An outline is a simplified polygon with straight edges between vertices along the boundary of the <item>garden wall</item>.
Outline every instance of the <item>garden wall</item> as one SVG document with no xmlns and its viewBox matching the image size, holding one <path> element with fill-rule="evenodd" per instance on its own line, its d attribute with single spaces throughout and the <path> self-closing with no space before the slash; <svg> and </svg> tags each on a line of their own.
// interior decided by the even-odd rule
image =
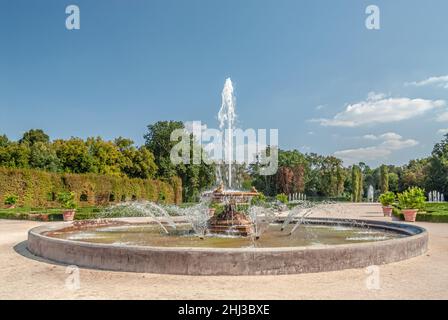
<svg viewBox="0 0 448 320">
<path fill-rule="evenodd" d="M 178 203 L 182 202 L 182 187 L 180 178 L 175 178 L 168 182 L 158 180 L 140 179 L 133 179 L 125 177 L 121 177 L 90 174 L 60 174 L 28 169 L 20 169 L 0 168 L 0 195 L 1 205 L 3 205 L 3 200 L 7 194 L 14 194 L 19 196 L 18 206 L 47 208 L 50 207 L 58 207 L 58 203 L 55 201 L 57 193 L 63 191 L 71 191 L 75 192 L 78 205 L 82 207 L 107 205 L 123 201 L 136 200 L 148 200 L 156 202 L 169 203 Z"/>
</svg>

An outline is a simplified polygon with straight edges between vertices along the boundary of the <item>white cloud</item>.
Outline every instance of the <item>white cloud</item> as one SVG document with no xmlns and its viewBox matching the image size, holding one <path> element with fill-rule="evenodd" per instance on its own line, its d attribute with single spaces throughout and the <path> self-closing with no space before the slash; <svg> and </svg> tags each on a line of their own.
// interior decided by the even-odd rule
<svg viewBox="0 0 448 320">
<path fill-rule="evenodd" d="M 342 159 L 345 164 L 349 165 L 361 161 L 370 160 L 385 159 L 394 151 L 403 149 L 415 146 L 418 144 L 418 141 L 411 139 L 403 139 L 403 137 L 396 133 L 392 132 L 388 132 L 380 135 L 366 135 L 363 137 L 370 137 L 366 139 L 375 140 L 381 140 L 381 142 L 374 146 L 350 149 L 343 150 L 334 152 L 334 155 Z"/>
<path fill-rule="evenodd" d="M 444 75 L 446 76 L 436 76 L 428 78 L 424 80 L 420 81 L 409 82 L 405 83 L 405 86 L 427 86 L 432 85 L 443 88 L 448 89 L 448 75 Z"/>
<path fill-rule="evenodd" d="M 315 109 L 317 110 L 321 110 L 327 107 L 324 105 L 318 105 L 318 107 L 317 105 Z"/>
<path fill-rule="evenodd" d="M 436 108 L 445 106 L 446 102 L 442 100 L 411 99 L 409 98 L 387 98 L 384 94 L 380 94 L 371 92 L 366 100 L 353 104 L 348 105 L 344 111 L 337 114 L 332 119 L 312 119 L 313 122 L 318 122 L 323 126 L 356 127 L 369 124 L 378 123 L 385 123 L 396 122 L 413 118 L 422 115 L 431 110 Z"/>
<path fill-rule="evenodd" d="M 443 135 L 448 133 L 448 128 L 444 129 L 440 129 L 436 132 L 438 132 L 438 134 L 443 134 Z"/>
<path fill-rule="evenodd" d="M 379 138 L 386 140 L 398 140 L 402 139 L 402 136 L 396 133 L 392 132 L 387 132 L 389 133 L 385 133 L 379 136 Z"/>
<path fill-rule="evenodd" d="M 448 112 L 444 112 L 440 114 L 439 114 L 436 119 L 436 121 L 441 122 L 447 122 L 448 120 Z"/>
<path fill-rule="evenodd" d="M 376 140 L 379 138 L 375 135 L 371 134 L 366 134 L 368 135 L 364 135 L 363 138 L 369 140 Z"/>
</svg>

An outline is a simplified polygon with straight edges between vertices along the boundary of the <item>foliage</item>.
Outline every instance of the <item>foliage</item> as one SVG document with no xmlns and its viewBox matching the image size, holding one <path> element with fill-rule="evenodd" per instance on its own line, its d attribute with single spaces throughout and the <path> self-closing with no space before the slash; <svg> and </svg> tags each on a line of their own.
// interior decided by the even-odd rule
<svg viewBox="0 0 448 320">
<path fill-rule="evenodd" d="M 207 164 L 204 158 L 205 154 L 200 145 L 198 145 L 192 135 L 189 136 L 190 150 L 189 163 L 173 164 L 170 158 L 170 154 L 172 149 L 179 141 L 171 141 L 171 133 L 177 129 L 184 129 L 184 123 L 177 121 L 159 121 L 154 124 L 148 125 L 148 131 L 144 136 L 146 141 L 145 145 L 154 155 L 155 162 L 158 168 L 157 172 L 157 176 L 163 179 L 169 179 L 176 176 L 181 177 L 183 187 L 183 198 L 187 201 L 197 201 L 200 195 L 200 192 L 212 186 L 215 181 L 215 170 L 213 165 Z M 193 154 L 198 154 L 202 155 L 200 164 L 193 164 Z"/>
<path fill-rule="evenodd" d="M 171 177 L 177 174 L 176 166 L 170 161 L 170 153 L 172 149 L 178 142 L 170 140 L 171 134 L 174 130 L 183 129 L 184 127 L 183 123 L 179 121 L 160 121 L 147 126 L 148 132 L 144 135 L 146 147 L 155 155 L 155 161 L 158 167 L 157 175 L 161 177 Z"/>
<path fill-rule="evenodd" d="M 23 136 L 19 141 L 20 145 L 21 144 L 25 143 L 30 145 L 31 146 L 35 144 L 36 143 L 41 143 L 48 144 L 50 140 L 48 135 L 41 129 L 31 129 L 23 134 Z"/>
<path fill-rule="evenodd" d="M 288 202 L 288 196 L 285 194 L 281 193 L 281 194 L 276 195 L 276 200 L 277 200 L 282 203 L 287 204 Z"/>
<path fill-rule="evenodd" d="M 153 155 L 148 149 L 143 147 L 137 148 L 133 146 L 133 141 L 125 138 L 118 138 L 114 141 L 104 141 L 101 137 L 83 139 L 77 138 L 71 138 L 67 140 L 58 139 L 50 143 L 49 137 L 41 129 L 33 129 L 25 133 L 18 142 L 11 142 L 4 134 L 0 140 L 0 166 L 12 168 L 30 168 L 53 172 L 80 173 L 92 173 L 116 176 L 127 176 L 131 178 L 153 178 L 157 170 Z"/>
<path fill-rule="evenodd" d="M 76 208 L 75 197 L 75 193 L 73 192 L 59 192 L 57 196 L 57 201 L 61 204 L 62 208 L 67 209 L 74 209 Z"/>
<path fill-rule="evenodd" d="M 416 187 L 411 187 L 403 192 L 398 194 L 398 203 L 400 208 L 405 209 L 422 209 L 426 199 L 423 189 Z"/>
<path fill-rule="evenodd" d="M 392 172 L 388 174 L 389 188 L 390 191 L 395 192 L 395 193 L 399 191 L 399 177 L 397 173 L 393 172 Z"/>
<path fill-rule="evenodd" d="M 361 202 L 362 200 L 363 188 L 363 184 L 362 173 L 360 167 L 356 165 L 352 165 L 352 201 L 355 202 Z"/>
<path fill-rule="evenodd" d="M 405 190 L 409 188 L 414 186 L 422 188 L 425 188 L 426 181 L 429 168 L 429 164 L 430 160 L 428 159 L 420 159 L 422 160 L 416 159 L 418 160 L 412 160 L 403 168 L 403 172 L 401 178 L 401 184 L 400 189 Z"/>
<path fill-rule="evenodd" d="M 380 168 L 380 190 L 383 194 L 388 192 L 389 190 L 389 171 L 387 166 L 386 165 L 382 165 Z"/>
<path fill-rule="evenodd" d="M 386 207 L 392 205 L 395 201 L 396 197 L 394 193 L 389 191 L 390 192 L 386 192 L 380 195 L 379 200 L 382 205 Z"/>
<path fill-rule="evenodd" d="M 321 156 L 313 153 L 306 156 L 310 166 L 310 176 L 307 185 L 310 190 L 312 195 L 322 195 L 328 197 L 337 197 L 343 194 L 345 181 L 347 175 L 345 170 L 342 165 L 342 160 L 332 156 Z"/>
<path fill-rule="evenodd" d="M 13 195 L 9 194 L 11 195 L 6 195 L 5 197 L 4 204 L 7 205 L 14 205 L 16 204 L 18 200 L 18 196 L 17 195 Z"/>
<path fill-rule="evenodd" d="M 48 143 L 42 142 L 35 142 L 30 148 L 30 153 L 29 164 L 31 168 L 39 169 L 54 172 L 61 172 L 62 170 L 61 163 L 54 149 Z"/>
<path fill-rule="evenodd" d="M 72 191 L 77 195 L 76 202 L 78 205 L 84 207 L 98 205 L 106 205 L 123 201 L 128 201 L 135 197 L 138 200 L 143 200 L 158 201 L 160 192 L 164 193 L 166 203 L 178 203 L 182 201 L 182 183 L 177 177 L 164 181 L 149 179 L 143 179 L 91 174 L 80 174 L 54 173 L 30 169 L 13 169 L 0 167 L 0 198 L 8 194 L 17 194 L 19 198 L 18 204 L 21 206 L 40 207 L 48 208 L 57 206 L 56 195 L 61 192 L 68 191 Z"/>
<path fill-rule="evenodd" d="M 263 193 L 259 193 L 259 194 L 251 199 L 251 205 L 258 206 L 263 206 L 266 202 L 267 201 L 266 197 Z"/>
<path fill-rule="evenodd" d="M 437 143 L 433 148 L 432 155 L 428 162 L 427 168 L 426 187 L 427 190 L 436 190 L 445 194 L 448 194 L 448 134 L 446 134 L 441 142 Z"/>
<path fill-rule="evenodd" d="M 279 168 L 276 174 L 271 176 L 264 176 L 259 174 L 262 161 L 260 154 L 257 157 L 257 162 L 250 166 L 250 171 L 252 176 L 253 186 L 267 195 L 274 196 L 279 193 L 283 193 L 287 194 L 294 193 L 301 193 L 305 192 L 310 195 L 315 195 L 331 197 L 339 196 L 343 194 L 346 177 L 346 173 L 341 160 L 331 156 L 326 157 L 315 154 L 303 154 L 296 150 L 288 151 L 282 150 L 278 150 L 278 162 Z M 266 153 L 271 152 L 269 146 Z"/>
</svg>

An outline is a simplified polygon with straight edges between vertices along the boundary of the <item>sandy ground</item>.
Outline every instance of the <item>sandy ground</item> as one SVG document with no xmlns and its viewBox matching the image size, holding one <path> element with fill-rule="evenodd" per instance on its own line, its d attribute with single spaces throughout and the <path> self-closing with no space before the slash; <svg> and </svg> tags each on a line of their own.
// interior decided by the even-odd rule
<svg viewBox="0 0 448 320">
<path fill-rule="evenodd" d="M 26 250 L 27 231 L 31 228 L 43 224 L 37 222 L 0 220 L 0 299 L 441 299 L 448 299 L 448 224 L 416 223 L 429 231 L 430 241 L 428 254 L 408 260 L 379 267 L 380 289 L 368 289 L 369 274 L 366 269 L 354 269 L 325 273 L 273 276 L 182 276 L 115 272 L 80 269 L 80 289 L 71 291 L 66 285 L 66 266 L 52 263 L 33 256 Z M 380 206 L 375 204 L 347 204 L 338 206 L 338 217 L 353 217 L 379 220 L 383 219 Z M 320 216 L 329 215 L 321 211 Z"/>
</svg>

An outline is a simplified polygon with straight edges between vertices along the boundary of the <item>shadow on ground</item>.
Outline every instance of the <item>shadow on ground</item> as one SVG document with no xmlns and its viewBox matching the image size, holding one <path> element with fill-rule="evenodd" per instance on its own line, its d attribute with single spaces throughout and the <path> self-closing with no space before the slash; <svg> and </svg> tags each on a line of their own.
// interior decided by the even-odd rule
<svg viewBox="0 0 448 320">
<path fill-rule="evenodd" d="M 66 264 L 46 259 L 35 255 L 30 252 L 27 247 L 27 240 L 26 240 L 19 243 L 13 247 L 14 251 L 20 255 L 29 259 L 48 264 L 55 265 L 64 266 L 68 266 L 68 264 Z"/>
</svg>

